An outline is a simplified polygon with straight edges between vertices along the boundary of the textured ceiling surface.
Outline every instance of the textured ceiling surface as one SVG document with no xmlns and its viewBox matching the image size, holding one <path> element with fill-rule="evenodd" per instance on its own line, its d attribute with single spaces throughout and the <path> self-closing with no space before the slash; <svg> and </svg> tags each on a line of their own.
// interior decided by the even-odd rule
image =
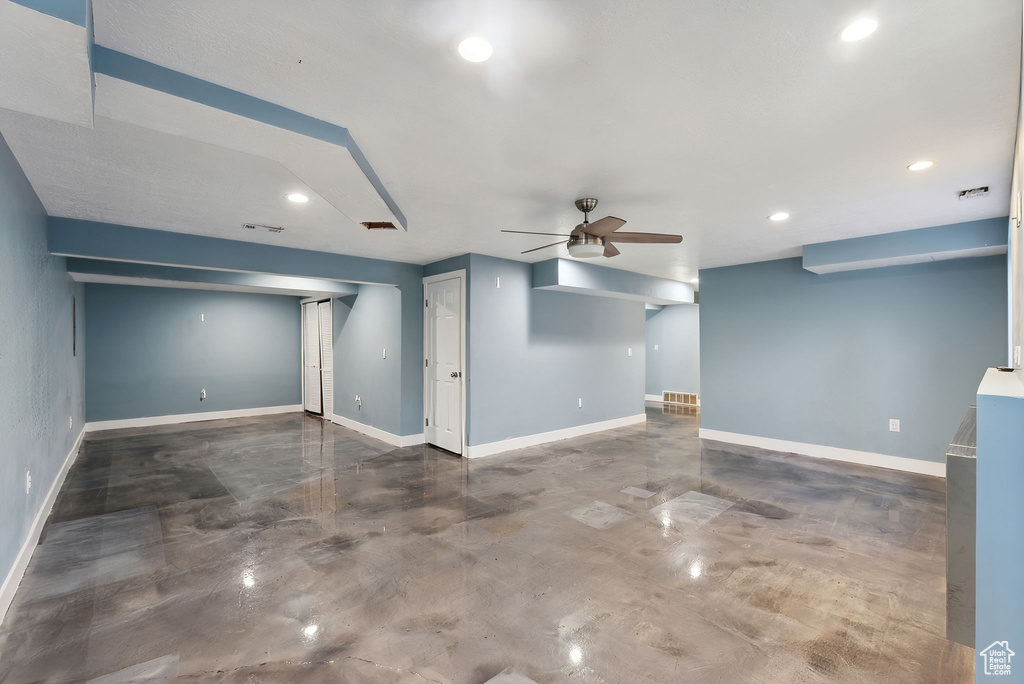
<svg viewBox="0 0 1024 684">
<path fill-rule="evenodd" d="M 87 37 L 84 29 L 6 0 L 0 0 L 0 103 L 0 107 L 39 115 L 85 126 L 92 123 L 92 105 Z M 12 64 L 31 64 L 31 69 L 10 68 Z"/>
<path fill-rule="evenodd" d="M 1006 215 L 1018 95 L 1020 4 L 1013 0 L 967 3 L 955 0 L 853 2 L 805 0 L 772 3 L 591 0 L 394 1 L 179 0 L 172 3 L 93 0 L 96 43 L 347 127 L 410 222 L 408 232 L 368 233 L 336 210 L 371 200 L 361 195 L 329 145 L 303 140 L 198 105 L 98 76 L 95 129 L 0 111 L 0 127 L 50 213 L 422 263 L 469 251 L 514 258 L 547 238 L 499 234 L 499 228 L 565 232 L 580 220 L 571 201 L 587 194 L 601 199 L 595 215 L 613 214 L 629 220 L 625 230 L 682 233 L 683 245 L 623 245 L 620 256 L 600 264 L 684 280 L 699 268 L 797 255 L 802 244 Z M 492 60 L 475 65 L 459 59 L 455 47 L 466 35 L 483 35 L 495 45 Z M 877 33 L 857 44 L 838 41 L 840 29 L 866 11 L 880 21 Z M 242 233 L 242 221 L 285 225 L 280 235 Z M 985 200 L 959 202 L 955 193 L 983 184 L 993 189 Z M 282 200 L 299 183 L 314 200 L 297 206 Z M 928 172 L 910 173 L 905 165 L 923 157 L 937 160 Z M 562 247 L 522 256 L 531 261 L 566 255 Z M 792 213 L 789 222 L 770 223 L 765 216 L 780 209 Z"/>
</svg>

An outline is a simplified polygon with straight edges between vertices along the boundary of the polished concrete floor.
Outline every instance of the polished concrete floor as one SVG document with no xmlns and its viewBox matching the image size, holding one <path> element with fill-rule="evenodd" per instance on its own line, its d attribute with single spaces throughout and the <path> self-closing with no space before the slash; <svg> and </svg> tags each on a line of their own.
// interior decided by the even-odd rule
<svg viewBox="0 0 1024 684">
<path fill-rule="evenodd" d="M 397 450 L 340 427 L 296 414 L 89 434 L 69 476 L 0 633 L 0 681 L 122 682 L 164 679 L 237 682 L 673 682 L 972 682 L 973 651 L 944 639 L 944 506 L 942 480 L 698 441 L 696 415 L 648 406 L 648 423 L 468 462 L 425 446 Z"/>
</svg>

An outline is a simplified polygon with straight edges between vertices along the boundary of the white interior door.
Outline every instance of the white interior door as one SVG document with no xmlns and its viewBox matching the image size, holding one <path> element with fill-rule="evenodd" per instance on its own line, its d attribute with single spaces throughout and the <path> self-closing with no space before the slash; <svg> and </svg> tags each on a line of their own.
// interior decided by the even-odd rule
<svg viewBox="0 0 1024 684">
<path fill-rule="evenodd" d="M 457 276 L 452 278 L 430 282 L 425 285 L 426 304 L 425 327 L 426 388 L 425 425 L 425 441 L 461 455 L 463 448 L 463 423 L 462 278 Z"/>
<path fill-rule="evenodd" d="M 321 360 L 318 304 L 313 302 L 302 305 L 303 332 L 303 355 L 304 391 L 303 404 L 305 410 L 319 414 L 323 412 L 321 392 L 321 383 L 320 366 Z"/>
<path fill-rule="evenodd" d="M 318 308 L 319 322 L 320 357 L 320 373 L 323 415 L 328 418 L 333 415 L 333 338 L 332 301 L 319 302 Z"/>
</svg>

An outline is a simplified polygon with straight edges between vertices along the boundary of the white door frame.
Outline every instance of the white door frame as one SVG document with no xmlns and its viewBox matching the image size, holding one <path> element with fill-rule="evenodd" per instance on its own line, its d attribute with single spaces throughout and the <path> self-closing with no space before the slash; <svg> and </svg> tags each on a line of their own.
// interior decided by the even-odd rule
<svg viewBox="0 0 1024 684">
<path fill-rule="evenodd" d="M 329 297 L 310 297 L 301 299 L 299 303 L 300 309 L 300 345 L 301 349 L 300 360 L 300 377 L 301 381 L 300 390 L 300 404 L 303 408 L 303 412 L 315 416 L 319 415 L 320 417 L 330 421 L 333 416 L 328 416 L 324 410 L 323 397 L 323 389 L 321 385 L 321 414 L 315 414 L 311 413 L 305 409 L 305 326 L 303 320 L 303 305 L 311 303 L 330 302 L 331 310 L 332 326 L 333 324 L 333 298 Z"/>
<path fill-rule="evenodd" d="M 427 304 L 427 285 L 431 283 L 458 278 L 460 285 L 459 289 L 460 297 L 460 378 L 461 384 L 460 399 L 461 405 L 461 441 L 462 445 L 461 456 L 465 457 L 467 452 L 468 428 L 466 418 L 468 377 L 466 367 L 467 363 L 466 352 L 466 337 L 467 301 L 466 296 L 467 274 L 465 268 L 444 273 L 423 277 L 423 296 L 425 303 L 425 312 Z M 428 415 L 429 395 L 427 359 L 428 341 L 428 328 L 424 314 L 423 325 L 423 357 L 425 361 L 423 376 L 423 417 L 425 427 Z"/>
</svg>

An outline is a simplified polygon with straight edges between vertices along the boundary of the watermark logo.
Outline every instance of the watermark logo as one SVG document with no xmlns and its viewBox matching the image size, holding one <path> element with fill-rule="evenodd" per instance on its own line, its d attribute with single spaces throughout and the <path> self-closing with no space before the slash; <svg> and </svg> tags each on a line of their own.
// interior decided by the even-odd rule
<svg viewBox="0 0 1024 684">
<path fill-rule="evenodd" d="M 984 658 L 984 668 L 983 670 L 985 675 L 1011 675 L 1011 660 L 1015 653 L 1010 649 L 1007 641 L 996 641 L 983 650 L 978 653 Z"/>
</svg>

